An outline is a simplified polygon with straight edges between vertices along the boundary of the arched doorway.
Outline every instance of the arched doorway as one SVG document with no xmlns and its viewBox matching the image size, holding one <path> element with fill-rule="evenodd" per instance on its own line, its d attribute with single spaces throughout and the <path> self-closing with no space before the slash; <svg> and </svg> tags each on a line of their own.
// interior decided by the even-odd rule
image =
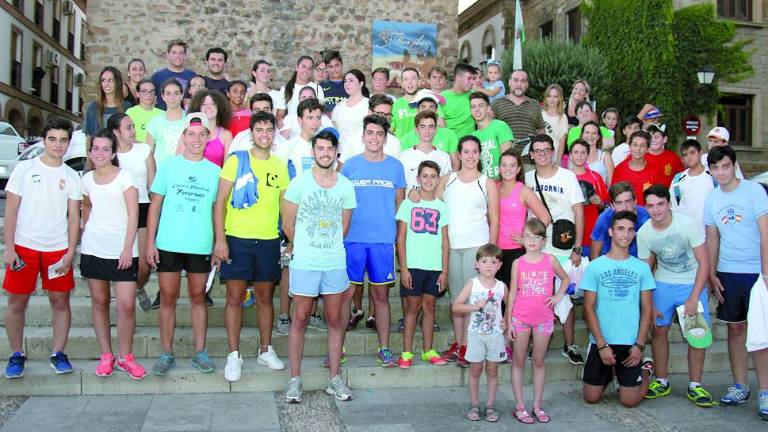
<svg viewBox="0 0 768 432">
<path fill-rule="evenodd" d="M 8 113 L 8 123 L 10 123 L 17 132 L 18 134 L 23 136 L 25 135 L 24 120 L 23 114 L 17 109 L 11 108 Z"/>
<path fill-rule="evenodd" d="M 40 137 L 43 125 L 42 119 L 36 115 L 32 115 L 28 121 L 28 138 L 33 137 Z"/>
</svg>

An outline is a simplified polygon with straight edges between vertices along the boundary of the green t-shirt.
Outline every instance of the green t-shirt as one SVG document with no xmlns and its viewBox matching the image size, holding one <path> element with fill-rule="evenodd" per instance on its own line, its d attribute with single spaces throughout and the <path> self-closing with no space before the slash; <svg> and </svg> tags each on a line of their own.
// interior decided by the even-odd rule
<svg viewBox="0 0 768 432">
<path fill-rule="evenodd" d="M 454 132 L 447 128 L 438 127 L 432 142 L 433 146 L 450 154 L 457 151 L 458 141 Z M 419 140 L 418 134 L 416 130 L 412 130 L 400 139 L 401 147 L 401 151 L 403 151 L 413 147 L 418 144 Z"/>
<path fill-rule="evenodd" d="M 576 126 L 569 129 L 566 141 L 567 142 L 567 146 L 569 150 L 574 142 L 579 139 L 582 133 L 582 126 Z M 603 126 L 600 126 L 600 133 L 603 138 L 609 138 L 613 137 L 613 133 L 607 128 Z"/>
<path fill-rule="evenodd" d="M 146 143 L 147 128 L 150 122 L 153 118 L 164 114 L 165 111 L 155 107 L 148 111 L 138 105 L 137 105 L 127 109 L 126 113 L 132 120 L 134 122 L 135 130 L 135 136 L 136 142 Z"/>
<path fill-rule="evenodd" d="M 514 140 L 512 129 L 504 122 L 494 118 L 486 128 L 477 130 L 471 133 L 481 141 L 481 154 L 480 158 L 482 165 L 482 171 L 488 178 L 497 178 L 499 175 L 499 161 L 501 154 L 501 144 Z"/>
<path fill-rule="evenodd" d="M 460 138 L 472 134 L 476 127 L 474 119 L 472 117 L 469 97 L 470 92 L 459 94 L 454 93 L 452 90 L 444 90 L 441 94 L 445 99 L 445 104 L 443 107 L 443 113 L 445 117 L 446 126 L 450 129 Z"/>
<path fill-rule="evenodd" d="M 422 200 L 418 203 L 413 203 L 410 199 L 403 200 L 396 214 L 396 220 L 405 222 L 408 226 L 406 236 L 406 261 L 408 269 L 416 269 L 432 271 L 442 271 L 442 228 L 447 226 L 449 222 L 448 208 L 445 202 L 437 198 L 431 201 Z"/>
<path fill-rule="evenodd" d="M 415 130 L 414 122 L 414 118 L 418 111 L 417 107 L 412 109 L 409 105 L 410 102 L 403 97 L 399 97 L 393 105 L 392 110 L 392 131 L 395 136 L 402 140 L 402 137 L 409 132 Z"/>
<path fill-rule="evenodd" d="M 158 166 L 168 158 L 176 155 L 177 150 L 184 127 L 184 118 L 172 121 L 167 120 L 166 115 L 160 115 L 151 119 L 147 127 L 147 132 L 152 135 L 154 142 L 154 154 L 155 160 Z"/>
</svg>

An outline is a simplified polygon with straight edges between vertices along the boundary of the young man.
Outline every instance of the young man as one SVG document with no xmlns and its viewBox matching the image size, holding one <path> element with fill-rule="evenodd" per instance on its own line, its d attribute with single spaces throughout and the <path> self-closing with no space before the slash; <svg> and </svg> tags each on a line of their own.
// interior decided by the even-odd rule
<svg viewBox="0 0 768 432">
<path fill-rule="evenodd" d="M 725 146 L 729 145 L 730 137 L 729 131 L 723 127 L 719 126 L 714 128 L 708 133 L 707 138 L 708 147 L 710 151 L 716 147 Z M 735 164 L 736 176 L 739 180 L 745 178 L 738 163 Z M 701 154 L 701 161 L 705 168 L 709 171 L 709 166 L 707 161 L 708 153 Z"/>
<path fill-rule="evenodd" d="M 636 116 L 627 116 L 624 121 L 624 125 L 622 129 L 622 135 L 626 141 L 614 147 L 611 155 L 615 166 L 624 161 L 630 153 L 630 150 L 628 142 L 630 137 L 636 132 L 642 130 L 642 121 Z"/>
<path fill-rule="evenodd" d="M 443 111 L 446 127 L 453 131 L 457 137 L 461 137 L 471 134 L 475 130 L 475 126 L 470 108 L 470 92 L 473 87 L 472 77 L 477 73 L 477 69 L 470 65 L 465 63 L 458 63 L 454 69 L 454 84 L 452 88 L 441 93 L 445 100 Z"/>
<path fill-rule="evenodd" d="M 323 102 L 325 109 L 324 111 L 326 115 L 330 115 L 336 106 L 345 101 L 349 97 L 344 87 L 344 74 L 342 57 L 339 51 L 331 50 L 326 50 L 323 54 L 323 61 L 326 65 L 328 73 L 328 79 L 319 83 L 324 94 Z"/>
<path fill-rule="evenodd" d="M 525 185 L 533 189 L 537 196 L 545 202 L 553 221 L 564 219 L 571 221 L 575 226 L 574 248 L 568 249 L 560 249 L 553 246 L 552 241 L 552 224 L 547 227 L 547 243 L 544 248 L 544 252 L 554 255 L 562 265 L 569 259 L 576 266 L 580 265 L 582 251 L 581 247 L 584 223 L 583 212 L 584 196 L 575 175 L 572 171 L 552 165 L 552 154 L 554 150 L 553 139 L 544 133 L 533 136 L 530 146 L 535 164 L 535 170 L 527 172 L 525 176 Z M 573 364 L 582 364 L 584 360 L 579 348 L 575 343 L 575 316 L 572 310 L 563 326 L 565 345 L 561 354 Z"/>
<path fill-rule="evenodd" d="M 246 289 L 251 282 L 256 299 L 260 346 L 257 362 L 273 370 L 281 370 L 285 367 L 271 346 L 272 328 L 274 317 L 273 298 L 275 283 L 281 278 L 280 259 L 280 241 L 278 227 L 281 201 L 289 183 L 288 169 L 284 161 L 274 156 L 270 152 L 275 131 L 275 118 L 271 113 L 259 112 L 252 115 L 250 122 L 253 144 L 249 152 L 239 152 L 227 159 L 221 171 L 214 214 L 215 244 L 216 261 L 221 263 L 221 279 L 226 280 L 227 294 L 224 316 L 230 353 L 227 358 L 224 374 L 226 380 L 232 382 L 240 380 L 243 359 L 239 352 L 243 310 L 241 304 Z"/>
<path fill-rule="evenodd" d="M 646 160 L 646 156 L 651 138 L 648 132 L 644 131 L 639 131 L 630 136 L 630 157 L 616 166 L 611 180 L 611 184 L 622 182 L 628 182 L 632 185 L 637 204 L 644 205 L 643 191 L 652 185 L 658 183 L 663 183 L 660 179 L 659 171 Z"/>
<path fill-rule="evenodd" d="M 281 127 L 285 116 L 285 101 L 283 95 L 280 91 L 271 88 L 272 78 L 272 64 L 263 59 L 259 59 L 253 65 L 251 73 L 251 81 L 252 83 L 247 92 L 247 98 L 253 105 L 253 96 L 262 93 L 269 95 L 274 106 L 274 112 L 278 126 Z M 252 108 L 253 113 L 257 111 Z"/>
<path fill-rule="evenodd" d="M 664 185 L 656 184 L 645 190 L 646 207 L 652 219 L 637 232 L 638 258 L 645 260 L 653 271 L 656 289 L 653 293 L 653 303 L 655 324 L 652 335 L 652 350 L 656 379 L 650 383 L 645 399 L 653 399 L 667 396 L 671 391 L 668 376 L 669 345 L 668 334 L 678 306 L 684 305 L 685 316 L 694 316 L 699 313 L 699 304 L 704 308 L 702 314 L 707 323 L 711 325 L 708 308 L 708 297 L 704 285 L 709 273 L 709 259 L 704 237 L 691 219 L 682 214 L 671 212 L 669 190 Z M 701 386 L 706 349 L 699 349 L 688 346 L 689 385 L 687 396 L 696 406 L 709 407 L 714 405 L 711 394 Z"/>
<path fill-rule="evenodd" d="M 442 176 L 451 173 L 451 160 L 449 155 L 444 151 L 435 147 L 433 141 L 436 131 L 437 117 L 435 113 L 431 111 L 424 111 L 418 113 L 414 119 L 416 127 L 416 131 L 419 137 L 419 141 L 416 145 L 401 152 L 399 159 L 403 165 L 405 172 L 407 188 L 412 189 L 418 188 L 417 173 L 420 165 L 423 161 L 430 160 L 436 163 L 439 168 L 439 175 Z"/>
<path fill-rule="evenodd" d="M 530 135 L 545 133 L 545 126 L 542 114 L 541 107 L 537 101 L 524 95 L 529 87 L 528 74 L 522 70 L 517 70 L 510 75 L 509 84 L 510 93 L 505 97 L 497 100 L 492 104 L 492 108 L 495 118 L 505 122 L 512 130 L 516 137 L 526 137 Z"/>
<path fill-rule="evenodd" d="M 626 211 L 613 214 L 610 231 L 611 247 L 607 254 L 590 263 L 585 272 L 580 285 L 584 292 L 584 316 L 590 335 L 590 344 L 582 378 L 584 399 L 589 405 L 600 402 L 607 386 L 615 375 L 619 384 L 619 402 L 626 407 L 635 407 L 644 399 L 647 389 L 650 374 L 641 367 L 646 339 L 652 319 L 652 291 L 655 285 L 651 272 L 646 263 L 630 255 L 628 249 L 635 235 L 636 214 Z"/>
<path fill-rule="evenodd" d="M 268 93 L 255 93 L 249 100 L 249 105 L 252 113 L 264 112 L 269 113 L 273 113 L 273 100 Z M 253 145 L 251 129 L 246 129 L 235 135 L 233 140 L 229 147 L 229 153 L 231 154 L 237 151 L 249 151 Z M 276 132 L 273 143 L 273 148 L 276 148 L 286 141 L 286 139 Z"/>
<path fill-rule="evenodd" d="M 651 136 L 650 146 L 645 158 L 649 165 L 655 168 L 659 175 L 658 181 L 668 188 L 676 174 L 683 171 L 684 167 L 679 155 L 666 147 L 668 139 L 665 124 L 655 124 L 648 127 L 648 132 Z"/>
<path fill-rule="evenodd" d="M 482 171 L 487 177 L 495 179 L 499 178 L 499 160 L 502 153 L 511 147 L 514 136 L 512 131 L 508 125 L 503 121 L 491 118 L 491 114 L 489 110 L 490 104 L 488 96 L 480 92 L 475 92 L 470 95 L 470 101 L 471 115 L 477 126 L 477 130 L 471 133 L 479 139 L 481 143 L 481 155 Z"/>
<path fill-rule="evenodd" d="M 377 361 L 383 367 L 394 367 L 396 363 L 389 345 L 390 327 L 389 296 L 388 291 L 395 278 L 394 257 L 394 245 L 396 237 L 395 215 L 397 209 L 404 198 L 404 189 L 406 185 L 403 166 L 398 160 L 385 154 L 383 150 L 389 126 L 386 118 L 376 115 L 369 115 L 364 118 L 363 140 L 365 147 L 363 154 L 350 158 L 341 169 L 341 173 L 352 181 L 355 188 L 358 206 L 353 213 L 349 232 L 345 239 L 347 263 L 347 272 L 353 288 L 347 291 L 345 298 L 345 314 L 357 286 L 362 286 L 367 271 L 376 311 L 376 324 L 379 347 Z"/>
<path fill-rule="evenodd" d="M 762 186 L 757 183 L 736 178 L 736 152 L 729 146 L 719 146 L 711 149 L 708 156 L 708 163 L 713 176 L 720 186 L 706 198 L 704 218 L 706 229 L 706 243 L 713 265 L 710 271 L 709 284 L 718 301 L 717 318 L 727 323 L 729 356 L 734 383 L 720 400 L 720 405 L 736 405 L 748 402 L 750 395 L 750 390 L 747 379 L 748 365 L 747 351 L 745 345 L 748 324 L 747 315 L 751 290 L 758 277 L 768 278 L 768 205 L 768 198 Z M 752 352 L 759 388 L 759 417 L 768 421 L 768 348 Z"/>
<path fill-rule="evenodd" d="M 686 215 L 693 220 L 703 237 L 705 234 L 705 228 L 703 220 L 704 210 L 704 204 L 707 197 L 714 189 L 715 183 L 711 175 L 701 162 L 701 146 L 698 141 L 690 139 L 683 142 L 680 147 L 681 154 L 686 170 L 676 174 L 670 187 L 671 203 L 672 210 Z"/>
<path fill-rule="evenodd" d="M 164 111 L 155 107 L 155 87 L 153 83 L 150 79 L 142 79 L 137 85 L 137 90 L 139 94 L 139 104 L 126 110 L 126 114 L 133 120 L 135 127 L 135 138 L 137 142 L 146 143 L 147 128 L 150 122 L 153 118 L 164 114 Z"/>
<path fill-rule="evenodd" d="M 455 133 L 451 130 L 438 124 L 432 143 L 435 147 L 448 153 L 451 159 L 452 170 L 459 170 L 459 161 L 457 152 L 458 140 Z M 417 92 L 413 101 L 408 105 L 412 108 L 416 108 L 418 112 L 428 111 L 438 113 L 438 108 L 445 104 L 445 99 L 439 94 L 434 93 L 428 89 L 422 89 Z M 404 135 L 400 141 L 401 150 L 405 150 L 414 146 L 419 142 L 419 136 L 416 130 L 413 130 Z M 441 121 L 438 116 L 438 123 Z"/>
<path fill-rule="evenodd" d="M 6 378 L 21 378 L 24 374 L 25 360 L 23 335 L 26 309 L 31 295 L 35 290 L 38 276 L 42 275 L 42 288 L 47 291 L 52 313 L 53 344 L 50 365 L 58 375 L 72 372 L 72 366 L 64 353 L 71 321 L 70 292 L 75 286 L 72 269 L 72 263 L 79 237 L 80 219 L 80 203 L 82 197 L 80 176 L 63 161 L 72 133 L 71 122 L 60 118 L 51 118 L 42 129 L 44 153 L 39 157 L 20 162 L 11 174 L 6 187 L 6 199 L 4 221 L 5 250 L 2 257 L 6 267 L 3 288 L 7 294 L 7 306 L 4 323 L 11 354 L 5 373 Z"/>
<path fill-rule="evenodd" d="M 210 359 L 205 344 L 207 325 L 207 307 L 205 301 L 205 285 L 212 265 L 213 235 L 212 219 L 214 202 L 216 197 L 219 168 L 202 156 L 210 135 L 207 118 L 199 112 L 186 115 L 182 138 L 184 145 L 183 153 L 169 158 L 158 169 L 150 190 L 152 194 L 147 223 L 147 259 L 150 266 L 156 268 L 160 290 L 159 321 L 160 338 L 163 352 L 153 367 L 153 374 L 164 377 L 175 364 L 175 357 L 172 350 L 176 318 L 176 302 L 180 294 L 181 272 L 186 271 L 191 310 L 191 316 L 195 354 L 192 361 L 196 368 L 205 373 L 213 372 L 216 366 Z"/>
<path fill-rule="evenodd" d="M 357 205 L 354 188 L 349 180 L 334 169 L 339 138 L 330 131 L 324 130 L 311 138 L 314 164 L 301 176 L 296 177 L 290 184 L 283 201 L 283 225 L 286 235 L 294 244 L 293 257 L 290 264 L 291 284 L 290 292 L 294 303 L 294 310 L 288 342 L 291 367 L 291 377 L 285 396 L 286 402 L 301 402 L 303 390 L 301 367 L 306 329 L 313 309 L 313 303 L 322 295 L 328 331 L 327 339 L 330 375 L 330 382 L 326 392 L 339 400 L 348 400 L 353 397 L 340 375 L 340 367 L 346 315 L 342 314 L 345 294 L 349 287 L 349 281 L 346 269 L 346 255 L 343 239 L 349 228 L 352 212 Z"/>
<path fill-rule="evenodd" d="M 434 94 L 439 94 L 445 90 L 447 86 L 448 76 L 448 72 L 442 67 L 438 66 L 434 66 L 428 71 L 429 88 Z"/>
<path fill-rule="evenodd" d="M 184 94 L 188 85 L 190 80 L 197 74 L 193 71 L 185 68 L 185 64 L 187 57 L 187 46 L 186 42 L 179 40 L 173 40 L 167 44 L 166 58 L 168 66 L 155 72 L 151 77 L 151 79 L 157 91 L 156 98 L 156 107 L 162 110 L 166 110 L 166 103 L 162 97 L 161 88 L 162 84 L 170 78 L 175 78 L 182 86 L 182 94 Z"/>
<path fill-rule="evenodd" d="M 391 122 L 393 134 L 399 139 L 401 139 L 414 128 L 413 120 L 418 110 L 410 106 L 410 103 L 414 101 L 419 85 L 420 76 L 418 71 L 410 66 L 402 70 L 400 83 L 404 93 L 402 97 L 398 98 L 395 102 L 392 108 L 392 117 Z"/>
<path fill-rule="evenodd" d="M 393 105 L 392 100 L 384 95 L 374 95 L 369 98 L 368 105 L 369 106 L 368 115 L 376 115 L 383 118 L 388 122 L 392 120 L 392 115 Z M 362 138 L 360 141 L 355 140 L 349 143 L 350 145 L 345 146 L 344 151 L 339 158 L 339 164 L 345 162 L 352 157 L 364 153 L 365 147 L 365 142 Z M 388 132 L 386 141 L 384 145 L 384 154 L 398 159 L 401 152 L 401 143 L 397 137 Z"/>
<path fill-rule="evenodd" d="M 633 212 L 636 216 L 635 232 L 638 232 L 645 222 L 651 218 L 644 207 L 637 204 L 632 185 L 627 182 L 613 183 L 609 189 L 609 195 L 611 200 L 610 206 L 603 211 L 598 217 L 591 233 L 590 261 L 593 261 L 600 256 L 608 253 L 611 246 L 611 241 L 609 232 L 612 219 L 614 214 L 623 211 Z M 635 240 L 630 242 L 629 251 L 630 255 L 637 257 L 637 245 Z"/>
<path fill-rule="evenodd" d="M 393 103 L 398 99 L 391 94 L 387 93 L 387 87 L 390 80 L 390 70 L 384 67 L 380 67 L 373 70 L 372 74 L 371 85 L 371 96 L 376 95 L 384 95 L 391 99 Z"/>
<path fill-rule="evenodd" d="M 229 81 L 225 78 L 224 71 L 228 58 L 228 54 L 221 46 L 208 49 L 205 56 L 208 73 L 205 77 L 206 89 L 217 90 L 226 95 L 230 85 Z"/>
</svg>

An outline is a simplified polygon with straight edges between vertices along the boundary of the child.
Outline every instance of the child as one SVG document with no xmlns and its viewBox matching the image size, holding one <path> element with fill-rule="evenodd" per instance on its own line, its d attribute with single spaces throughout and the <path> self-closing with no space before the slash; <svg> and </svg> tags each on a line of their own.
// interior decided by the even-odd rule
<svg viewBox="0 0 768 432">
<path fill-rule="evenodd" d="M 502 263 L 502 251 L 496 245 L 487 244 L 477 249 L 475 266 L 479 274 L 467 282 L 453 304 L 453 312 L 470 314 L 468 321 L 468 334 L 465 358 L 470 364 L 469 382 L 471 405 L 465 417 L 472 421 L 480 421 L 479 398 L 479 382 L 485 364 L 485 369 L 488 391 L 485 414 L 485 419 L 490 422 L 497 422 L 499 417 L 494 405 L 498 384 L 498 363 L 504 362 L 507 358 L 503 331 L 506 324 L 502 318 L 501 304 L 508 291 L 506 285 L 494 277 Z"/>
<path fill-rule="evenodd" d="M 609 130 L 614 138 L 614 143 L 618 142 L 619 136 L 618 132 L 620 132 L 619 123 L 619 114 L 617 108 L 609 107 L 604 110 L 601 115 L 601 122 L 604 127 Z M 607 151 L 612 149 L 603 147 L 603 149 Z"/>
<path fill-rule="evenodd" d="M 482 86 L 485 91 L 484 92 L 489 98 L 491 103 L 498 99 L 502 98 L 506 95 L 504 83 L 501 79 L 501 67 L 498 62 L 489 60 L 486 69 L 486 80 L 483 81 Z"/>
<path fill-rule="evenodd" d="M 132 349 L 135 324 L 135 301 L 139 265 L 137 240 L 138 220 L 138 192 L 131 174 L 117 166 L 117 140 L 110 129 L 104 129 L 94 136 L 89 156 L 95 169 L 83 175 L 83 219 L 85 226 L 82 237 L 81 254 L 81 275 L 88 279 L 91 296 L 93 325 L 102 354 L 96 369 L 96 376 L 106 377 L 112 374 L 115 362 L 111 344 L 110 327 L 110 282 L 114 282 L 117 307 L 119 351 L 118 368 L 128 373 L 131 378 L 138 380 L 146 377 L 146 370 L 134 360 Z"/>
<path fill-rule="evenodd" d="M 421 161 L 418 167 L 418 184 L 420 188 L 420 203 L 414 203 L 410 200 L 404 200 L 398 210 L 396 217 L 398 221 L 397 248 L 401 273 L 401 285 L 400 294 L 405 300 L 403 351 L 397 363 L 400 368 L 408 369 L 412 364 L 414 358 L 412 350 L 417 318 L 420 309 L 423 313 L 422 322 L 423 346 L 421 360 L 436 365 L 444 365 L 448 362 L 433 349 L 433 326 L 435 318 L 435 300 L 445 288 L 447 279 L 449 254 L 447 205 L 435 196 L 437 186 L 440 181 L 440 167 L 433 160 Z"/>
<path fill-rule="evenodd" d="M 553 307 L 562 299 L 569 284 L 568 276 L 554 256 L 542 252 L 546 237 L 546 226 L 538 219 L 532 218 L 525 223 L 523 241 L 526 253 L 512 264 L 511 283 L 507 304 L 507 335 L 514 343 L 512 374 L 513 391 L 517 402 L 514 415 L 517 420 L 526 424 L 533 424 L 534 420 L 526 410 L 523 397 L 522 380 L 529 343 L 533 338 L 533 371 L 534 393 L 533 414 L 540 423 L 550 422 L 549 416 L 541 409 L 542 396 L 545 379 L 545 366 L 544 362 L 550 339 L 554 329 L 554 317 Z M 554 276 L 561 279 L 560 290 L 553 295 Z"/>
</svg>

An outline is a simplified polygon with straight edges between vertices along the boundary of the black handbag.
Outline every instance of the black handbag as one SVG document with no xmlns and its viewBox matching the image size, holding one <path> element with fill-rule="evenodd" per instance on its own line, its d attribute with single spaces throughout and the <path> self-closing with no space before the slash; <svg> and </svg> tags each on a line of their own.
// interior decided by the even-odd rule
<svg viewBox="0 0 768 432">
<path fill-rule="evenodd" d="M 576 226 L 572 221 L 565 219 L 559 219 L 552 222 L 552 243 L 553 247 L 563 250 L 569 250 L 573 248 L 576 240 Z M 553 217 L 541 189 L 538 179 L 537 173 L 534 170 L 534 177 L 538 193 L 550 216 L 553 220 Z"/>
</svg>

